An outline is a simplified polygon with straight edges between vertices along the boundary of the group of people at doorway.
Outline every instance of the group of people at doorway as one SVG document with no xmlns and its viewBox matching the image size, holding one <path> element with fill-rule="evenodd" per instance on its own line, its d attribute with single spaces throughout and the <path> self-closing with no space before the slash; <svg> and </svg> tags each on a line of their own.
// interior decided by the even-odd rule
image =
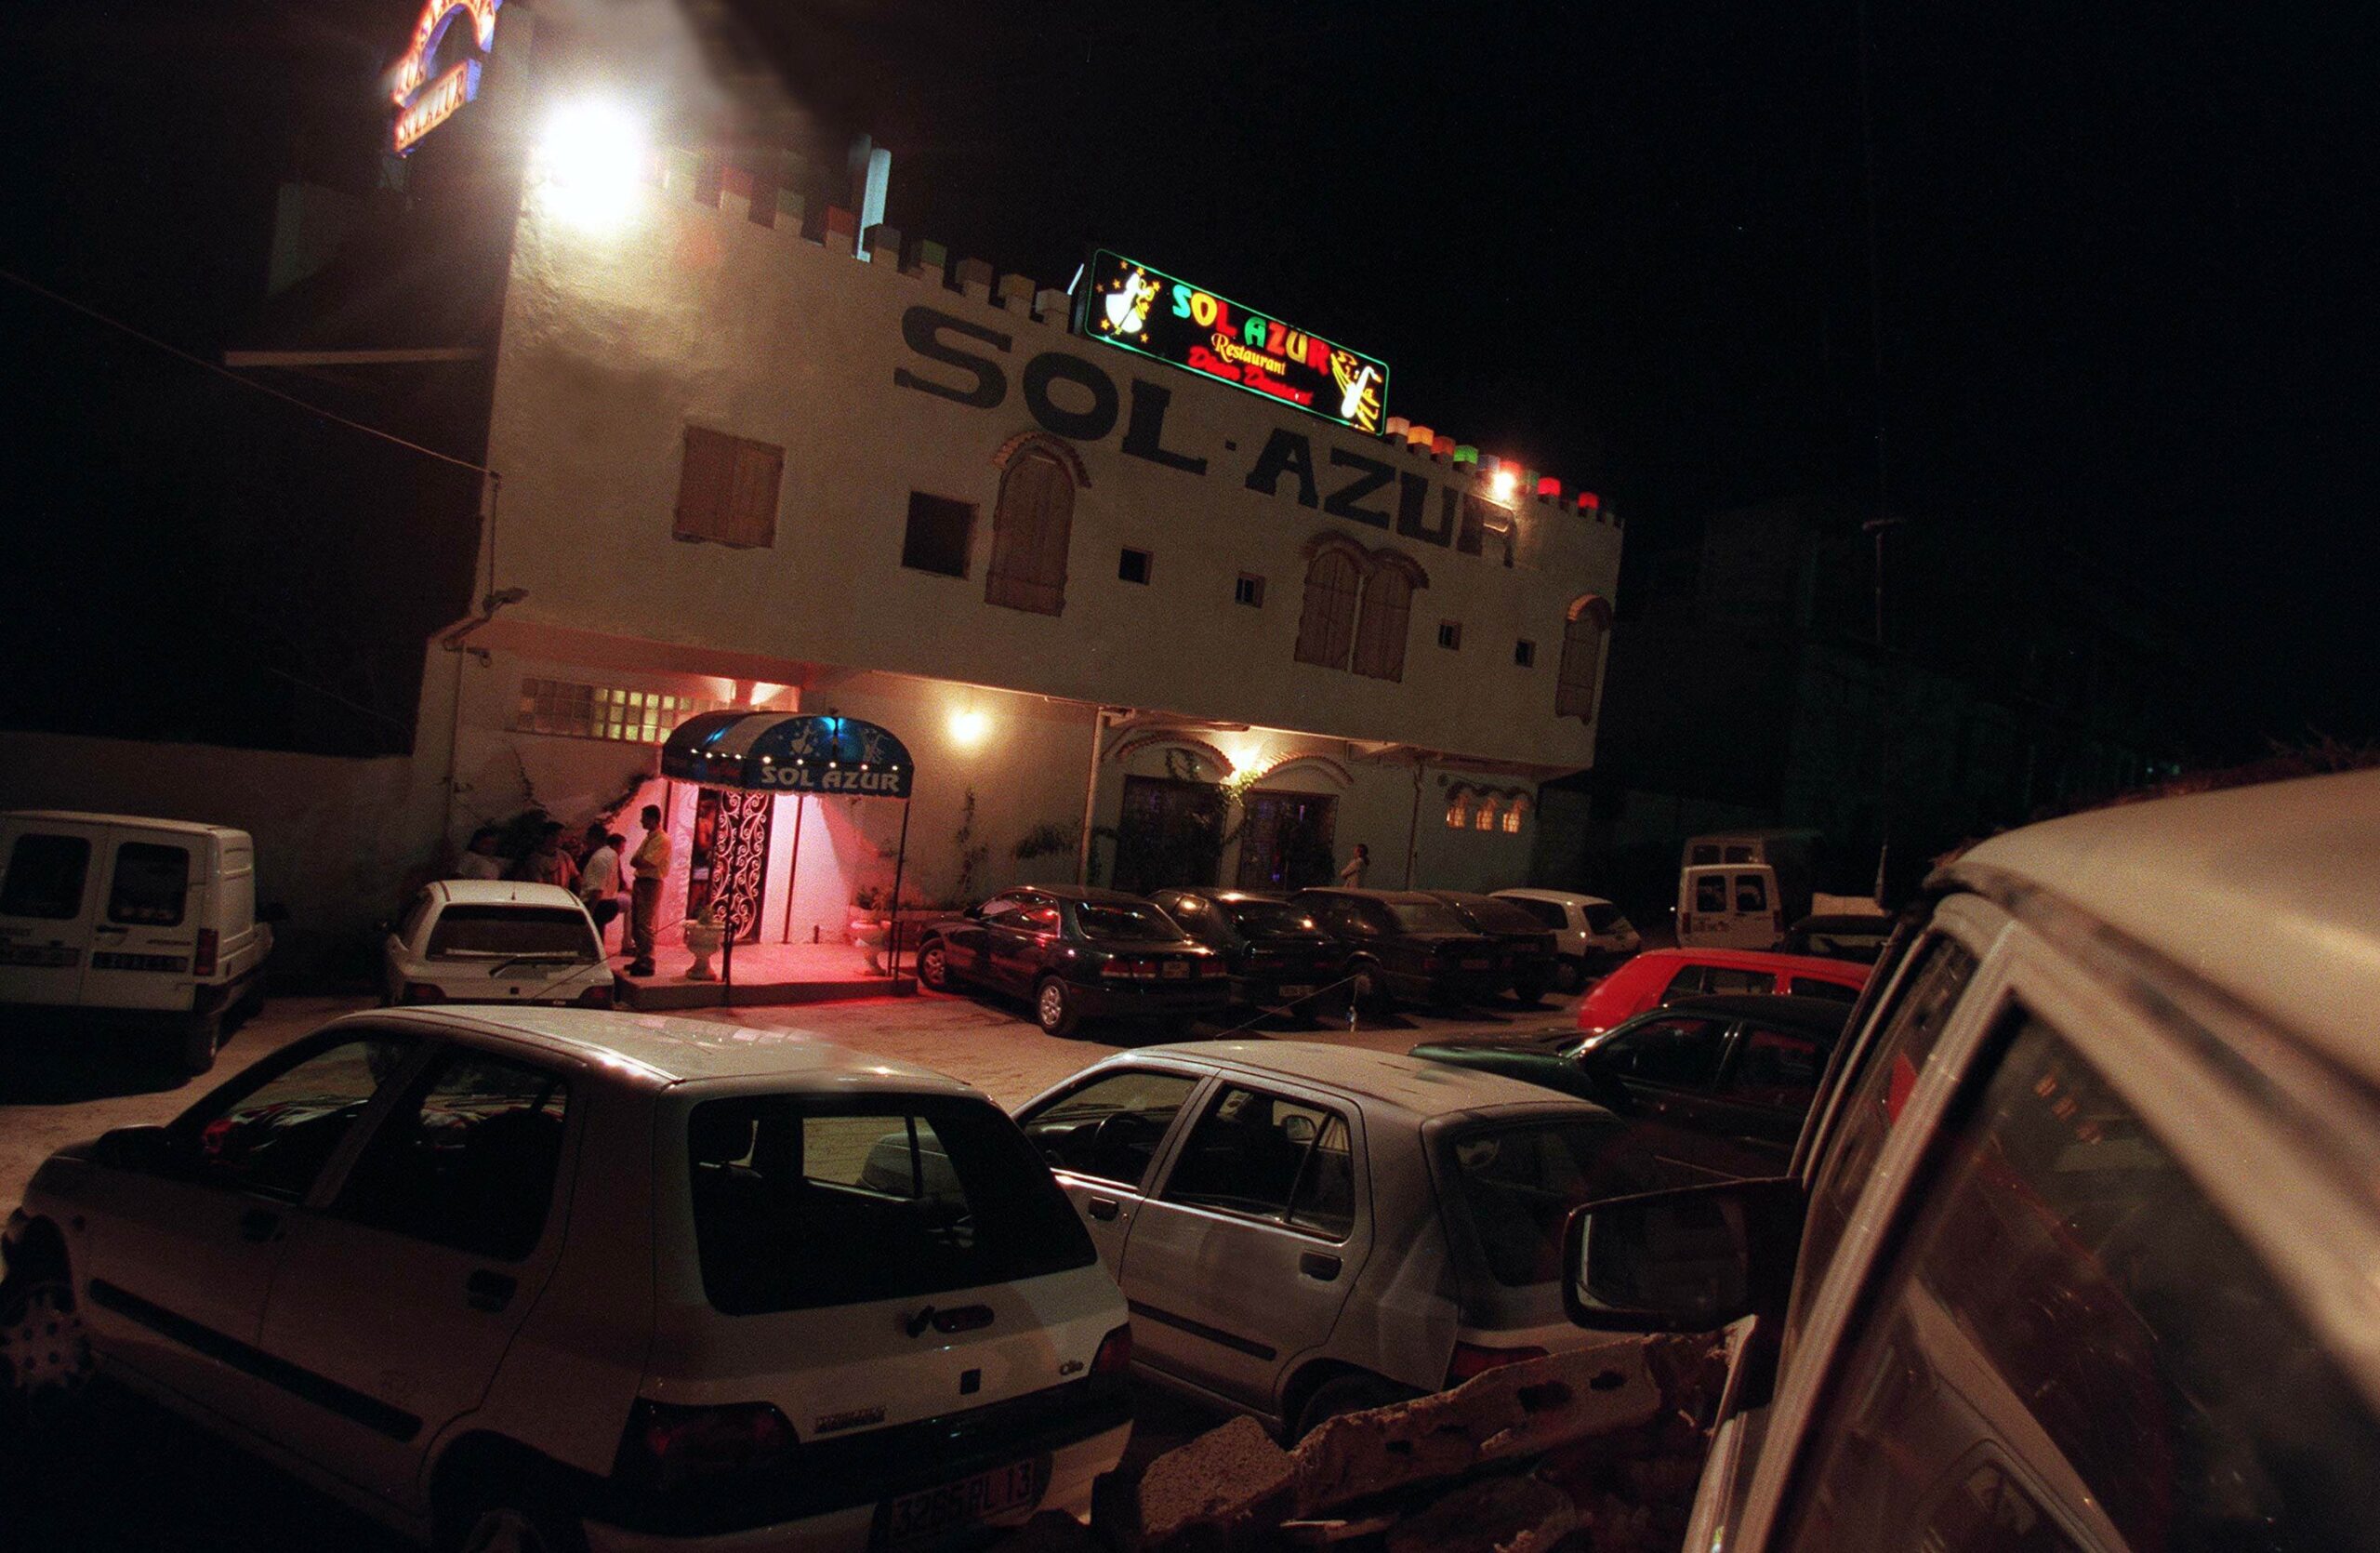
<svg viewBox="0 0 2380 1553">
<path fill-rule="evenodd" d="M 624 908 L 622 883 L 625 835 L 611 829 L 608 816 L 590 820 L 575 845 L 567 841 L 564 825 L 549 819 L 539 826 L 530 849 L 514 859 L 503 855 L 503 831 L 491 825 L 475 831 L 453 871 L 453 878 L 516 881 L 551 884 L 573 891 L 587 906 L 601 938 Z M 646 977 L 655 974 L 654 952 L 663 884 L 669 868 L 672 845 L 659 806 L 647 804 L 639 815 L 645 833 L 626 865 L 633 873 L 624 900 L 628 922 L 624 947 L 630 959 L 626 974 Z"/>
</svg>

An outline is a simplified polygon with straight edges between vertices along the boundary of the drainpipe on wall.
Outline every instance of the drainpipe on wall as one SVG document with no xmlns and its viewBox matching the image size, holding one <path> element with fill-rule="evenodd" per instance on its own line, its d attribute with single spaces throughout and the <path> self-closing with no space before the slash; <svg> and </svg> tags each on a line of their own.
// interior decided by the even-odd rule
<svg viewBox="0 0 2380 1553">
<path fill-rule="evenodd" d="M 1411 814 L 1408 824 L 1408 843 L 1403 888 L 1409 891 L 1415 888 L 1418 845 L 1419 823 L 1426 764 L 1425 760 L 1417 752 L 1414 769 L 1414 790 Z"/>
</svg>

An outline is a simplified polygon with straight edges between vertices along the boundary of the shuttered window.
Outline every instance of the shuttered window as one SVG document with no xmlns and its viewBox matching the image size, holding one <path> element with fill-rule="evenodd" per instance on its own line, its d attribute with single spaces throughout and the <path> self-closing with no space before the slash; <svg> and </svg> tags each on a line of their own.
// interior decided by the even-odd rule
<svg viewBox="0 0 2380 1553">
<path fill-rule="evenodd" d="M 675 537 L 683 540 L 708 540 L 740 548 L 773 547 L 784 456 L 783 447 L 689 425 L 684 431 L 684 452 L 674 528 Z"/>
<path fill-rule="evenodd" d="M 1557 691 L 1556 716 L 1573 716 L 1591 721 L 1595 714 L 1598 684 L 1609 636 L 1611 617 L 1608 604 L 1599 597 L 1586 596 L 1573 604 L 1566 625 Z"/>
<path fill-rule="evenodd" d="M 1361 565 L 1348 549 L 1333 546 L 1317 549 L 1310 560 L 1304 585 L 1304 598 L 1295 655 L 1298 661 L 1345 669 L 1354 637 L 1362 575 Z"/>
<path fill-rule="evenodd" d="M 1375 563 L 1365 581 L 1352 667 L 1355 673 L 1394 681 L 1401 681 L 1414 579 L 1402 566 Z"/>
<path fill-rule="evenodd" d="M 1055 454 L 1028 446 L 1011 459 L 1003 476 L 995 514 L 992 552 L 985 596 L 989 604 L 1054 616 L 1063 612 L 1075 486 L 1071 474 Z"/>
</svg>

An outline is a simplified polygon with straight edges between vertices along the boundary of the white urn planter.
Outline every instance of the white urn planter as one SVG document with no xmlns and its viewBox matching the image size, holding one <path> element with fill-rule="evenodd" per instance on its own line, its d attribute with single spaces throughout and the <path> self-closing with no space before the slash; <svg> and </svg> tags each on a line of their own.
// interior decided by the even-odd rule
<svg viewBox="0 0 2380 1553">
<path fill-rule="evenodd" d="M 871 974 L 881 975 L 885 970 L 882 957 L 890 934 L 890 923 L 882 918 L 862 915 L 855 911 L 847 923 L 847 936 L 850 942 L 862 949 L 867 969 Z"/>
<path fill-rule="evenodd" d="M 710 958 L 721 951 L 724 942 L 724 927 L 718 923 L 689 919 L 683 924 L 684 943 L 695 959 L 687 975 L 689 980 L 715 980 L 715 974 L 710 965 Z"/>
</svg>

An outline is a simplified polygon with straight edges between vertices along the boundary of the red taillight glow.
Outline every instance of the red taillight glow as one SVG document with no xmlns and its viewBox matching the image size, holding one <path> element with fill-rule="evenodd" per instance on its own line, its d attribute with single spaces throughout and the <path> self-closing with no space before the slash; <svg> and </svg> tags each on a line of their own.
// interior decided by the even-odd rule
<svg viewBox="0 0 2380 1553">
<path fill-rule="evenodd" d="M 776 1465 L 790 1453 L 796 1442 L 793 1429 L 777 1407 L 764 1402 L 690 1407 L 641 1399 L 632 1412 L 619 1452 L 618 1476 L 659 1492 Z"/>
<path fill-rule="evenodd" d="M 443 989 L 435 984 L 419 982 L 406 982 L 403 987 L 399 1002 L 404 1003 L 417 1003 L 439 1002 L 445 1001 Z"/>
<path fill-rule="evenodd" d="M 1131 1348 L 1130 1328 L 1127 1325 L 1115 1328 L 1102 1339 L 1090 1372 L 1094 1375 L 1121 1375 L 1130 1362 Z"/>
<path fill-rule="evenodd" d="M 204 928 L 196 932 L 193 963 L 193 974 L 201 977 L 214 975 L 218 967 L 219 939 L 218 930 Z"/>
<path fill-rule="evenodd" d="M 1447 1377 L 1447 1387 L 1452 1387 L 1492 1369 L 1546 1356 L 1547 1350 L 1540 1347 L 1498 1347 L 1459 1343 L 1455 1347 Z"/>
</svg>

